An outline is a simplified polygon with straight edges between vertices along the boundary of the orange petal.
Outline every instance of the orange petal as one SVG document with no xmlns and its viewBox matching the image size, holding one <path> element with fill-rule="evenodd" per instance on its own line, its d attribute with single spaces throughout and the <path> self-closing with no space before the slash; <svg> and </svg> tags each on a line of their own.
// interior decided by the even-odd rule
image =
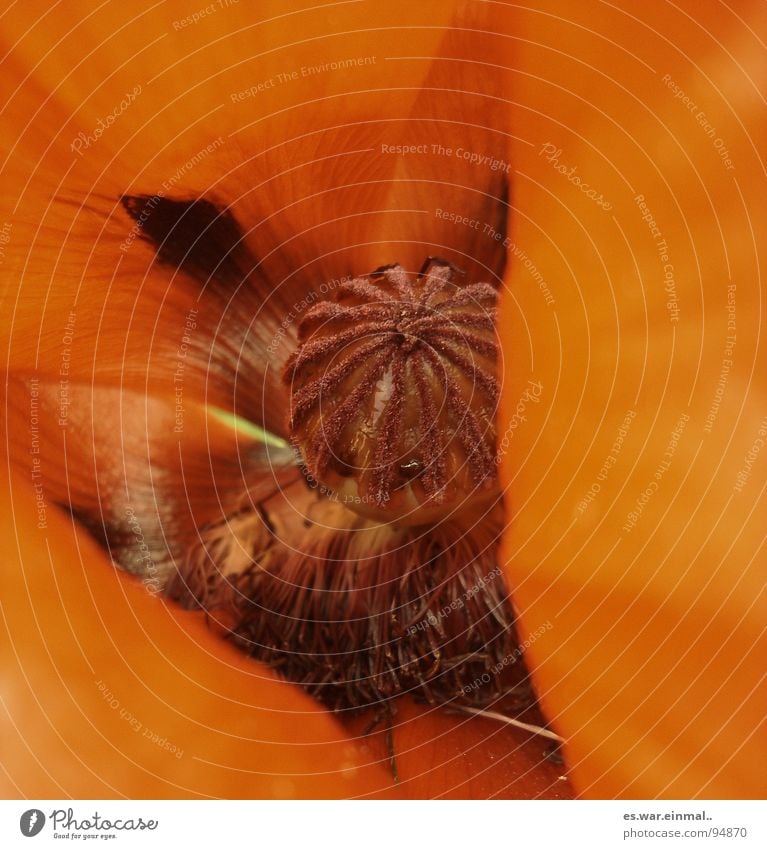
<svg viewBox="0 0 767 849">
<path fill-rule="evenodd" d="M 764 160 L 754 142 L 767 134 L 767 118 L 754 86 L 764 74 L 764 22 L 760 3 L 744 3 L 742 22 L 715 4 L 682 10 L 648 4 L 628 11 L 587 2 L 563 12 L 559 4 L 535 3 L 511 22 L 518 37 L 517 127 L 524 127 L 524 142 L 513 151 L 519 175 L 512 264 L 501 324 L 507 362 L 501 444 L 511 526 L 506 542 L 507 573 L 521 617 L 520 637 L 547 626 L 526 652 L 545 709 L 567 742 L 565 750 L 576 788 L 584 797 L 763 798 L 767 788 L 764 770 L 756 755 L 767 743 L 763 659 L 765 655 L 764 491 L 765 383 L 758 356 L 764 312 L 758 258 L 765 251 Z"/>
<path fill-rule="evenodd" d="M 283 336 L 290 336 L 306 290 L 360 269 L 356 251 L 382 205 L 393 159 L 374 154 L 391 121 L 407 117 L 429 63 L 422 60 L 390 61 L 402 56 L 431 56 L 457 3 L 427 8 L 400 0 L 371 9 L 362 4 L 332 2 L 297 11 L 291 3 L 238 4 L 189 26 L 187 3 L 106 4 L 98 9 L 77 3 L 39 15 L 32 7 L 5 17 L 2 36 L 8 53 L 2 72 L 12 92 L 0 128 L 14 150 L 0 181 L 2 216 L 14 234 L 3 251 L 1 345 L 11 366 L 34 362 L 43 374 L 57 374 L 65 326 L 71 312 L 76 326 L 70 353 L 71 376 L 153 389 L 173 396 L 172 374 L 190 312 L 196 309 L 195 360 L 188 365 L 187 389 L 231 408 L 233 382 L 246 386 L 239 394 L 248 415 L 256 405 L 275 430 L 281 426 L 273 404 L 280 382 L 267 376 L 265 403 L 260 386 L 270 344 L 270 375 L 279 375 Z M 202 296 L 185 274 L 155 265 L 155 254 L 120 203 L 122 195 L 155 195 L 187 199 L 205 195 L 235 214 L 257 266 L 256 306 L 229 302 L 239 291 L 217 300 Z"/>
<path fill-rule="evenodd" d="M 397 261 L 409 270 L 418 270 L 427 254 L 447 258 L 468 274 L 468 279 L 501 282 L 506 254 L 502 243 L 505 233 L 512 173 L 511 163 L 504 157 L 510 138 L 507 59 L 509 40 L 493 4 L 471 3 L 462 5 L 434 55 L 421 50 L 415 58 L 427 69 L 419 94 L 405 119 L 391 122 L 377 147 L 377 158 L 392 161 L 392 172 L 387 183 L 386 211 L 375 216 L 375 240 L 369 247 L 370 264 Z M 390 64 L 403 65 L 406 57 L 394 57 Z"/>
<path fill-rule="evenodd" d="M 2 487 L 3 536 L 10 541 L 0 576 L 2 667 L 0 687 L 3 764 L 0 779 L 3 797 L 148 798 L 321 798 L 388 794 L 393 783 L 386 769 L 374 763 L 366 743 L 355 742 L 308 697 L 214 637 L 197 614 L 185 613 L 147 593 L 144 586 L 112 568 L 87 536 L 73 530 L 51 507 L 41 506 L 28 484 Z"/>
</svg>

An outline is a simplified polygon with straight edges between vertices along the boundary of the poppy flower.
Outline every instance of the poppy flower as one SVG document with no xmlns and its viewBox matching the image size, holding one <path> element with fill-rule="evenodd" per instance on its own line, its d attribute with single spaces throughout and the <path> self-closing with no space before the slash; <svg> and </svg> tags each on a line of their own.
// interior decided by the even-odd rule
<svg viewBox="0 0 767 849">
<path fill-rule="evenodd" d="M 494 311 L 505 268 L 508 197 L 503 71 L 487 75 L 484 62 L 502 56 L 506 40 L 493 32 L 491 10 L 472 4 L 390 4 L 371 13 L 367 3 L 333 3 L 301 8 L 275 2 L 257 16 L 243 4 L 221 4 L 200 16 L 175 3 L 141 6 L 7 16 L 5 71 L 16 85 L 2 118 L 14 145 L 4 166 L 3 189 L 10 233 L 4 257 L 7 440 L 19 561 L 4 598 L 20 599 L 10 625 L 9 721 L 29 717 L 13 738 L 19 754 L 40 734 L 58 755 L 47 768 L 8 770 L 7 792 L 28 795 L 362 795 L 563 797 L 570 793 L 522 663 L 512 606 L 497 561 L 504 518 L 496 464 L 494 415 L 500 384 Z M 33 696 L 44 682 L 57 682 L 65 710 Z M 519 727 L 475 715 L 491 705 L 518 716 Z M 82 529 L 127 573 L 111 572 Z M 279 712 L 302 717 L 299 737 Z M 76 742 L 92 728 L 93 746 Z"/>
<path fill-rule="evenodd" d="M 543 757 L 549 743 L 485 717 L 467 720 L 442 708 L 445 665 L 419 669 L 388 686 L 415 688 L 428 706 L 400 697 L 392 715 L 345 713 L 390 691 L 348 691 L 360 667 L 332 663 L 330 685 L 301 664 L 312 651 L 300 621 L 329 618 L 317 595 L 296 593 L 319 575 L 326 593 L 339 570 L 306 571 L 318 562 L 427 563 L 456 572 L 478 559 L 470 584 L 408 620 L 418 641 L 442 631 L 448 648 L 492 611 L 502 616 L 482 637 L 496 690 L 525 696 L 518 655 L 523 654 L 580 796 L 761 796 L 765 789 L 753 753 L 763 729 L 759 641 L 763 636 L 761 478 L 755 452 L 764 410 L 758 376 L 760 208 L 753 198 L 765 178 L 756 143 L 765 129 L 753 105 L 763 58 L 755 3 L 737 20 L 712 7 L 630 9 L 585 3 L 564 15 L 558 4 L 446 3 L 420 5 L 274 4 L 258 16 L 234 3 L 198 17 L 174 3 L 60 13 L 6 15 L 4 74 L 20 87 L 4 109 L 4 136 L 16 142 L 2 172 L 6 221 L 3 266 L 8 442 L 13 488 L 5 517 L 20 554 L 1 597 L 14 599 L 5 704 L 14 733 L 8 795 L 260 795 L 567 796 L 562 767 Z M 402 300 L 464 381 L 455 392 L 434 372 L 397 378 L 398 342 L 359 356 L 358 322 L 390 322 L 374 332 L 393 334 L 391 301 Z M 472 291 L 455 326 L 412 311 L 418 295 L 442 284 L 444 295 Z M 389 426 L 360 447 L 343 428 L 368 403 Z M 344 400 L 375 374 L 372 356 L 386 352 L 392 368 L 379 394 L 344 409 Z M 482 675 L 456 664 L 466 710 L 484 710 Z M 496 434 L 482 417 L 494 377 L 504 382 Z M 492 303 L 484 285 L 500 294 L 499 352 L 484 335 Z M 504 571 L 518 618 L 512 636 L 500 581 L 484 581 L 498 565 Z M 419 432 L 426 453 L 404 454 L 400 421 Z M 489 480 L 482 452 L 495 440 L 502 478 Z M 78 527 L 100 537 L 109 555 L 137 578 L 115 571 Z M 738 355 L 726 354 L 734 283 Z M 470 503 L 442 485 L 462 472 Z M 314 369 L 333 377 L 318 408 Z M 279 668 L 275 672 L 226 643 L 233 632 L 240 647 Z M 428 414 L 429 395 L 445 400 L 443 418 Z M 405 610 L 412 598 L 387 592 L 382 600 Z M 341 336 L 349 357 L 323 360 Z M 288 562 L 291 580 L 263 582 Z M 486 605 L 471 620 L 457 600 Z M 317 699 L 343 711 L 338 725 Z M 75 516 L 77 528 L 62 522 L 57 505 Z M 355 546 L 376 523 L 387 530 Z M 387 295 L 378 313 L 369 287 Z M 285 630 L 298 651 L 277 642 Z M 253 600 L 271 615 L 251 616 Z"/>
</svg>

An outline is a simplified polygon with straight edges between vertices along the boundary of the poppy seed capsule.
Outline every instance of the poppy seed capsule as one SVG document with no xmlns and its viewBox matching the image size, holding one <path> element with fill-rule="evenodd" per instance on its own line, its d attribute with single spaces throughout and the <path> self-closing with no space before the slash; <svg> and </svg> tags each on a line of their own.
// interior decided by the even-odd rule
<svg viewBox="0 0 767 849">
<path fill-rule="evenodd" d="M 456 285 L 453 265 L 432 259 L 418 275 L 409 275 L 398 264 L 341 284 L 330 299 L 312 306 L 299 324 L 299 347 L 287 364 L 284 377 L 291 390 L 290 425 L 292 439 L 309 474 L 351 509 L 371 519 L 415 525 L 434 522 L 470 509 L 474 512 L 495 494 L 495 417 L 499 388 L 496 376 L 495 289 L 488 284 Z"/>
</svg>

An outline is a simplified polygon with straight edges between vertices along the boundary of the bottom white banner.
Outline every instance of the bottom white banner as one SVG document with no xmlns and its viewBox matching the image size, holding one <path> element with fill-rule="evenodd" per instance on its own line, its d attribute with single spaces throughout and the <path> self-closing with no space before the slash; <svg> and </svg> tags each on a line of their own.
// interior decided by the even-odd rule
<svg viewBox="0 0 767 849">
<path fill-rule="evenodd" d="M 351 802 L 305 801 L 36 801 L 0 801 L 0 847 L 58 846 L 64 841 L 102 845 L 106 840 L 119 847 L 277 846 L 343 849 L 392 849 L 398 845 L 440 847 L 477 846 L 485 839 L 495 848 L 582 846 L 597 849 L 620 846 L 702 846 L 712 840 L 717 847 L 767 847 L 766 802 L 725 801 L 675 802 L 629 801 Z"/>
</svg>

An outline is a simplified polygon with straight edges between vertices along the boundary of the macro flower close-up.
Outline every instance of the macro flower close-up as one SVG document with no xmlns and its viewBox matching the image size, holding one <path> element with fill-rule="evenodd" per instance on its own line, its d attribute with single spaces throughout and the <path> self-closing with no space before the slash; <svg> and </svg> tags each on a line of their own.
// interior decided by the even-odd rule
<svg viewBox="0 0 767 849">
<path fill-rule="evenodd" d="M 3 78 L 0 279 L 6 563 L 1 573 L 0 784 L 5 799 L 760 799 L 767 789 L 759 752 L 765 741 L 765 404 L 760 263 L 765 238 L 767 25 L 761 3 L 630 3 L 476 0 L 414 3 L 337 0 L 303 5 L 293 0 L 86 4 L 7 3 L 0 18 Z"/>
</svg>

